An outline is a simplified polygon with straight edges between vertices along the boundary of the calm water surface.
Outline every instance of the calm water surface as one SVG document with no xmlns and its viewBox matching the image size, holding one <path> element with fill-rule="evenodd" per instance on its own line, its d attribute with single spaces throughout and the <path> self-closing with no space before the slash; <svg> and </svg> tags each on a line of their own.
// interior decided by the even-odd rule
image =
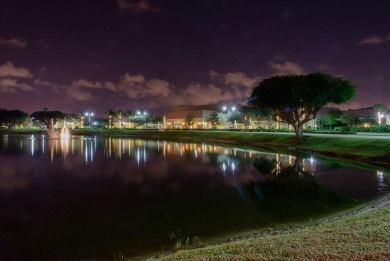
<svg viewBox="0 0 390 261">
<path fill-rule="evenodd" d="M 179 242 L 183 244 L 196 242 L 201 239 L 233 232 L 272 226 L 283 223 L 304 221 L 350 207 L 359 202 L 371 199 L 389 191 L 388 180 L 389 174 L 379 170 L 365 170 L 343 165 L 335 161 L 319 160 L 314 156 L 290 155 L 203 144 L 144 140 L 125 138 L 74 137 L 69 140 L 50 140 L 35 136 L 5 136 L 0 137 L 0 259 L 33 259 L 112 258 L 121 254 L 129 257 L 152 251 L 170 250 Z"/>
</svg>

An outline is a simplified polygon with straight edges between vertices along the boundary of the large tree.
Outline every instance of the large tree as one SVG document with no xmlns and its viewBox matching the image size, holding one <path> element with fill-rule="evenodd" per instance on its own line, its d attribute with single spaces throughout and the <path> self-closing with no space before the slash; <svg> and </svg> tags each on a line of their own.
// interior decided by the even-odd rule
<svg viewBox="0 0 390 261">
<path fill-rule="evenodd" d="M 280 121 L 290 124 L 294 129 L 297 138 L 300 140 L 303 135 L 303 125 L 313 119 L 315 119 L 318 112 L 322 107 L 329 103 L 341 104 L 350 100 L 356 93 L 356 87 L 347 80 L 329 75 L 320 73 L 313 73 L 306 75 L 296 75 L 276 76 L 263 80 L 258 86 L 253 89 L 249 100 L 249 104 L 258 108 L 269 108 L 273 110 L 275 118 Z"/>
<path fill-rule="evenodd" d="M 18 110 L 0 110 L 0 125 L 4 125 L 7 127 L 8 131 L 14 127 L 16 125 L 25 123 L 28 120 L 29 116 L 28 114 L 22 111 Z"/>
<path fill-rule="evenodd" d="M 63 119 L 65 118 L 65 114 L 59 111 L 48 111 L 46 108 L 42 111 L 38 111 L 31 114 L 31 118 L 33 118 L 33 119 L 41 122 L 46 128 L 50 128 L 51 126 L 51 120 L 53 120 L 53 125 L 55 125 L 58 120 Z"/>
</svg>

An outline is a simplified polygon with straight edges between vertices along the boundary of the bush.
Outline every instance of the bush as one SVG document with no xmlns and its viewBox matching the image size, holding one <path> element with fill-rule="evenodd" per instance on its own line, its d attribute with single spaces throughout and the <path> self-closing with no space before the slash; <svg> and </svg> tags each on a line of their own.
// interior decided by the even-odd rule
<svg viewBox="0 0 390 261">
<path fill-rule="evenodd" d="M 351 128 L 346 126 L 342 126 L 344 127 L 335 127 L 334 130 L 336 132 L 347 132 L 351 131 Z"/>
<path fill-rule="evenodd" d="M 369 127 L 352 127 L 352 131 L 357 132 L 368 132 L 385 133 L 389 133 L 390 131 L 390 125 L 384 124 L 377 125 L 379 124 L 375 125 L 373 125 Z"/>
<path fill-rule="evenodd" d="M 368 132 L 368 127 L 363 127 L 359 126 L 361 127 L 352 127 L 351 130 L 353 132 Z"/>
<path fill-rule="evenodd" d="M 378 125 L 373 125 L 370 127 L 368 129 L 369 132 L 381 132 L 383 133 L 390 132 L 390 125 L 384 124 L 376 124 Z"/>
</svg>

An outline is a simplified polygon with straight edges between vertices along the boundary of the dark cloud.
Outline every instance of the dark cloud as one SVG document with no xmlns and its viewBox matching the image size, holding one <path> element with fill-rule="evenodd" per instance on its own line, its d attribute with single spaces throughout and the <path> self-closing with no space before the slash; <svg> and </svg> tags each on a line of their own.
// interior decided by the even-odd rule
<svg viewBox="0 0 390 261">
<path fill-rule="evenodd" d="M 117 3 L 119 8 L 122 10 L 132 10 L 138 12 L 157 12 L 160 10 L 156 8 L 153 8 L 147 0 L 116 0 Z"/>
<path fill-rule="evenodd" d="M 381 76 L 390 74 L 390 51 L 389 44 L 390 5 L 384 0 L 366 2 L 344 1 L 283 1 L 238 1 L 210 0 L 187 1 L 127 0 L 88 1 L 84 0 L 52 1 L 3 0 L 0 9 L 0 53 L 1 107 L 16 107 L 30 112 L 45 107 L 61 110 L 79 111 L 90 107 L 101 114 L 109 108 L 123 107 L 130 108 L 140 106 L 153 108 L 157 113 L 176 105 L 189 104 L 216 103 L 225 100 L 245 100 L 250 94 L 252 88 L 265 78 L 275 75 L 308 73 L 321 71 L 349 79 L 359 87 L 358 95 L 352 102 L 366 107 L 379 102 L 390 103 L 389 78 Z"/>
<path fill-rule="evenodd" d="M 8 39 L 0 38 L 0 46 L 6 46 L 12 48 L 26 48 L 27 46 L 27 41 L 26 43 L 23 39 L 15 38 L 10 38 Z"/>
</svg>

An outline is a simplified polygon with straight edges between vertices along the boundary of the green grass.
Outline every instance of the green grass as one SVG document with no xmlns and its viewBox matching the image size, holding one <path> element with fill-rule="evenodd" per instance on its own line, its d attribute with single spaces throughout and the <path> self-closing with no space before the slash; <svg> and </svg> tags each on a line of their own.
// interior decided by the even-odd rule
<svg viewBox="0 0 390 261">
<path fill-rule="evenodd" d="M 252 132 L 231 132 L 227 131 L 223 132 L 217 131 L 167 131 L 163 132 L 148 130 L 84 130 L 74 130 L 73 133 L 78 134 L 93 134 L 119 136 L 134 135 L 146 138 L 161 139 L 173 139 L 188 140 L 202 142 L 221 142 L 240 145 L 256 147 L 272 146 L 288 148 L 293 147 L 299 149 L 308 150 L 328 155 L 347 157 L 372 158 L 390 158 L 390 140 L 357 137 L 355 138 L 329 137 L 305 136 L 302 143 L 298 143 L 294 135 L 284 134 L 276 134 Z"/>
<path fill-rule="evenodd" d="M 154 260 L 390 260 L 390 213 L 389 202 L 384 207 L 327 223 L 298 230 L 286 234 L 282 231 L 276 231 L 268 235 L 255 238 L 248 239 L 190 250 L 181 250 L 168 256 L 164 256 Z"/>
<path fill-rule="evenodd" d="M 321 151 L 326 151 L 333 152 L 341 154 L 350 155 L 354 155 L 366 157 L 379 157 L 390 156 L 390 140 L 382 139 L 360 138 L 351 138 L 329 137 L 317 137 L 309 136 L 304 138 L 303 144 L 296 146 L 302 148 Z"/>
</svg>

